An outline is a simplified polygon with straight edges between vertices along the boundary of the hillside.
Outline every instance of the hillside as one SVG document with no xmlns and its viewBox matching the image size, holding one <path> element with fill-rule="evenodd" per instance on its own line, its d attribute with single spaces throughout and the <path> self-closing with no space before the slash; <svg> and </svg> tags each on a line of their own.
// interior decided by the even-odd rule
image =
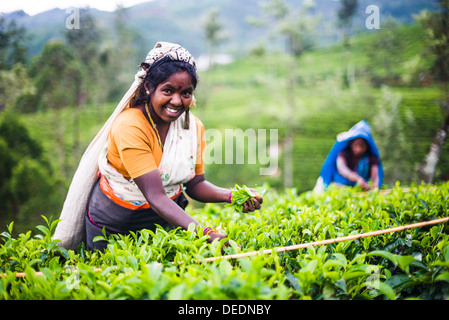
<svg viewBox="0 0 449 320">
<path fill-rule="evenodd" d="M 391 120 L 396 127 L 401 127 L 409 113 L 415 118 L 401 133 L 410 145 L 411 154 L 406 164 L 396 164 L 397 159 L 388 151 L 392 144 L 401 144 L 394 137 L 383 138 L 384 128 L 375 123 L 375 118 L 386 98 L 382 89 L 369 84 L 370 62 L 365 53 L 371 51 L 375 35 L 365 34 L 353 39 L 352 61 L 356 70 L 356 83 L 351 91 L 343 89 L 340 81 L 342 67 L 340 46 L 313 50 L 304 54 L 298 61 L 298 77 L 299 85 L 295 92 L 298 103 L 295 114 L 294 185 L 300 192 L 312 189 L 319 175 L 320 168 L 338 133 L 346 130 L 363 118 L 373 125 L 373 133 L 384 153 L 383 158 L 386 171 L 386 183 L 393 186 L 397 178 L 407 183 L 413 182 L 413 167 L 422 160 L 434 135 L 434 125 L 442 120 L 438 105 L 439 90 L 433 87 L 390 88 L 391 93 L 400 97 L 401 101 L 398 107 L 400 114 Z M 207 129 L 216 129 L 223 133 L 225 129 L 277 129 L 279 134 L 279 145 L 281 149 L 286 119 L 283 113 L 286 105 L 285 82 L 285 62 L 283 57 L 278 55 L 245 56 L 226 66 L 220 66 L 210 72 L 201 72 L 199 86 L 197 90 L 198 108 L 191 111 L 200 118 Z M 277 188 L 283 188 L 283 158 L 281 153 L 278 164 L 279 169 L 274 176 L 259 176 L 259 165 L 215 164 L 207 164 L 207 176 L 213 183 L 230 187 L 235 183 L 260 185 L 267 181 Z M 88 105 L 81 107 L 78 120 L 81 134 L 81 149 L 85 148 L 115 107 L 115 102 L 102 105 Z M 34 135 L 46 137 L 43 141 L 51 159 L 59 159 L 56 143 L 56 131 L 48 132 L 49 123 L 55 116 L 53 112 L 41 112 L 35 115 L 25 116 Z M 423 49 L 422 39 L 424 35 L 417 25 L 399 28 L 400 36 L 409 40 L 397 59 L 404 62 L 397 66 L 399 72 L 404 72 L 405 62 L 415 58 Z M 67 125 L 65 132 L 65 142 L 68 165 L 74 170 L 80 154 L 73 154 L 73 129 L 74 117 L 72 108 L 67 108 L 61 115 Z M 445 145 L 437 173 L 438 180 L 448 175 L 447 166 L 449 162 L 449 145 Z M 55 169 L 59 169 L 62 164 L 54 163 Z"/>
<path fill-rule="evenodd" d="M 155 0 L 125 9 L 127 22 L 138 33 L 142 40 L 141 46 L 138 50 L 143 56 L 147 52 L 149 45 L 161 40 L 187 45 L 192 53 L 196 56 L 205 51 L 205 46 L 203 25 L 211 9 L 216 8 L 220 10 L 220 21 L 223 26 L 223 32 L 228 40 L 220 46 L 221 51 L 237 55 L 241 55 L 261 42 L 267 43 L 267 37 L 272 32 L 269 25 L 264 28 L 256 28 L 247 21 L 251 17 L 260 17 L 263 12 L 260 6 L 261 0 L 248 0 L 244 1 L 234 0 L 221 1 L 207 0 Z M 23 12 L 1 15 L 8 20 L 12 19 L 27 29 L 30 35 L 30 52 L 32 56 L 39 53 L 46 41 L 56 38 L 61 38 L 61 32 L 65 29 L 66 18 L 71 14 L 62 9 L 54 9 L 33 16 L 29 16 Z M 353 32 L 366 32 L 365 21 L 367 17 L 365 10 L 368 5 L 375 5 L 379 7 L 382 19 L 390 15 L 404 25 L 413 22 L 413 15 L 424 9 L 435 9 L 436 0 L 359 0 L 359 6 L 353 20 Z M 327 0 L 315 0 L 314 15 L 320 19 L 317 29 L 316 45 L 320 46 L 332 44 L 340 39 L 340 32 L 336 26 L 336 13 L 338 9 L 338 2 Z M 90 13 L 95 19 L 98 26 L 102 31 L 104 41 L 113 36 L 113 29 L 114 13 L 100 11 L 95 9 L 89 9 Z M 296 8 L 305 1 L 287 0 L 292 8 Z"/>
</svg>

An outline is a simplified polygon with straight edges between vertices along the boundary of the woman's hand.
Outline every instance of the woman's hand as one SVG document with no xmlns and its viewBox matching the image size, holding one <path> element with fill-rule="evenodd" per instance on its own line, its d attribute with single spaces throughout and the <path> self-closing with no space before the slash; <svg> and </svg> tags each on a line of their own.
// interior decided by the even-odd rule
<svg viewBox="0 0 449 320">
<path fill-rule="evenodd" d="M 249 199 L 243 204 L 243 210 L 241 210 L 245 213 L 254 211 L 260 209 L 263 202 L 263 197 L 259 195 L 255 189 L 250 188 L 251 192 L 256 195 L 256 196 Z"/>
<path fill-rule="evenodd" d="M 227 238 L 227 235 L 222 233 L 216 232 L 211 232 L 207 235 L 209 235 L 209 239 L 206 240 L 209 242 L 213 242 L 216 238 L 219 241 L 223 239 Z"/>
<path fill-rule="evenodd" d="M 211 243 L 216 240 L 219 241 L 220 241 L 223 239 L 227 239 L 227 235 L 225 234 L 214 231 L 210 232 L 210 230 L 207 234 L 209 235 L 209 238 L 206 240 Z M 225 252 L 224 248 L 230 246 L 229 240 L 223 244 L 223 245 L 221 249 L 221 254 L 225 256 Z"/>
<path fill-rule="evenodd" d="M 370 189 L 370 187 L 367 181 L 365 181 L 362 177 L 358 177 L 357 182 L 357 183 L 360 187 L 366 191 Z"/>
</svg>

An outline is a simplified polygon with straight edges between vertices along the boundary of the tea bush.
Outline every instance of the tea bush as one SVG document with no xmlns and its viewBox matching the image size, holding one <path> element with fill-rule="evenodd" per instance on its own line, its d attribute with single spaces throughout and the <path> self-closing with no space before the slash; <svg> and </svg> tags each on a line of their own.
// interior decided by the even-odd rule
<svg viewBox="0 0 449 320">
<path fill-rule="evenodd" d="M 163 300 L 184 299 L 219 300 L 230 299 L 311 299 L 315 300 L 328 299 L 348 300 L 353 299 L 449 299 L 449 226 L 444 223 L 375 236 L 292 251 L 278 252 L 228 260 L 221 258 L 207 263 L 206 258 L 249 252 L 357 234 L 446 217 L 449 210 L 449 183 L 429 186 L 415 185 L 406 190 L 398 184 L 388 192 L 378 191 L 364 193 L 358 188 L 331 188 L 323 194 L 306 193 L 298 194 L 294 188 L 280 193 L 265 186 L 263 209 L 252 213 L 244 213 L 232 208 L 210 203 L 199 209 L 190 209 L 189 213 L 205 225 L 224 229 L 230 240 L 228 246 L 223 246 L 224 241 L 208 243 L 207 236 L 199 237 L 193 227 L 188 230 L 174 229 L 169 231 L 159 228 L 154 232 L 147 230 L 127 235 L 113 235 L 108 239 L 108 249 L 104 252 L 85 250 L 82 244 L 76 252 L 60 248 L 52 235 L 58 221 L 45 221 L 47 225 L 37 226 L 39 233 L 33 236 L 31 230 L 16 237 L 12 238 L 13 223 L 1 234 L 0 251 L 0 299 L 58 299 L 84 300 L 139 299 Z"/>
</svg>

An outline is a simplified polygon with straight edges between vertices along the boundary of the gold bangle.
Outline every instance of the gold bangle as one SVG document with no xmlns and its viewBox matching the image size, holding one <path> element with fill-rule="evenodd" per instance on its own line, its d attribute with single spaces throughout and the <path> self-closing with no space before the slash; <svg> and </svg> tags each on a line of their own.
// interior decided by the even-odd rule
<svg viewBox="0 0 449 320">
<path fill-rule="evenodd" d="M 217 232 L 224 229 L 219 228 L 214 228 L 216 229 L 211 229 L 206 232 L 206 235 L 208 235 L 212 232 L 216 233 Z"/>
</svg>

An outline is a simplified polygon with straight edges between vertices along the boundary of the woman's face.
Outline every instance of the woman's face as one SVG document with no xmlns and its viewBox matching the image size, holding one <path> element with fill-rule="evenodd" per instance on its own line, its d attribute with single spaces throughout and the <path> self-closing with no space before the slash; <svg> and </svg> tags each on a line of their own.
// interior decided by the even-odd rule
<svg viewBox="0 0 449 320">
<path fill-rule="evenodd" d="M 164 122 L 172 122 L 178 119 L 191 103 L 194 89 L 189 73 L 186 71 L 179 71 L 171 76 L 164 82 L 159 84 L 154 92 L 151 96 L 150 101 L 154 111 L 159 119 L 154 119 L 155 122 L 161 122 L 157 120 L 161 120 Z"/>
<path fill-rule="evenodd" d="M 367 151 L 368 147 L 367 143 L 366 142 L 363 138 L 358 138 L 351 141 L 351 147 L 352 153 L 356 156 L 362 156 Z"/>
</svg>

